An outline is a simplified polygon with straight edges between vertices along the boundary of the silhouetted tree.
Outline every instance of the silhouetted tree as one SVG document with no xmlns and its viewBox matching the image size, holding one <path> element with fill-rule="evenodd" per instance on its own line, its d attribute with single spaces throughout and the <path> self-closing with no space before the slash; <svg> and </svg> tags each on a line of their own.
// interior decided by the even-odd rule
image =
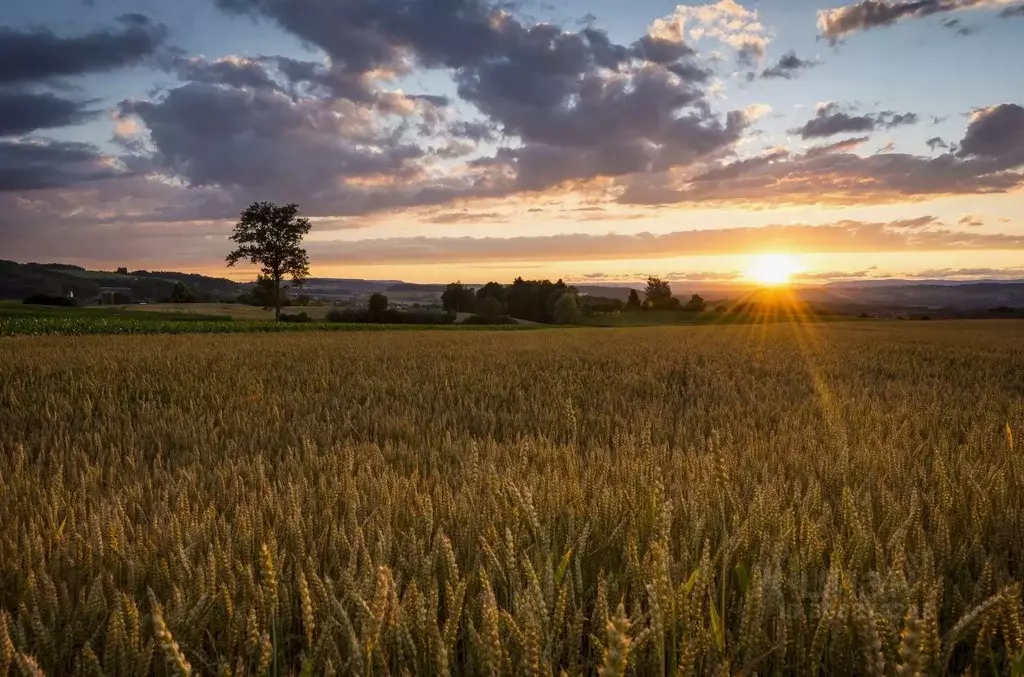
<svg viewBox="0 0 1024 677">
<path fill-rule="evenodd" d="M 375 292 L 369 297 L 368 306 L 369 311 L 374 314 L 383 312 L 387 310 L 389 306 L 389 300 L 387 296 L 379 292 Z"/>
<path fill-rule="evenodd" d="M 673 297 L 669 283 L 657 277 L 649 277 L 646 285 L 645 294 L 648 307 L 655 310 L 670 308 Z"/>
<path fill-rule="evenodd" d="M 556 301 L 554 309 L 554 320 L 557 324 L 570 325 L 578 323 L 580 315 L 575 291 L 565 291 Z"/>
<path fill-rule="evenodd" d="M 312 229 L 308 219 L 298 217 L 298 207 L 295 203 L 279 206 L 269 202 L 255 202 L 243 212 L 229 239 L 239 245 L 225 258 L 229 267 L 244 259 L 261 266 L 261 275 L 270 280 L 275 319 L 280 319 L 282 302 L 281 283 L 286 276 L 290 276 L 295 286 L 301 286 L 309 272 L 309 260 L 306 251 L 301 247 L 302 239 Z"/>
<path fill-rule="evenodd" d="M 630 289 L 629 296 L 626 305 L 626 310 L 641 310 L 642 304 L 639 293 L 636 289 Z"/>
<path fill-rule="evenodd" d="M 621 312 L 625 307 L 625 302 L 620 299 L 596 296 L 585 295 L 583 296 L 577 296 L 577 304 L 581 312 L 590 313 L 608 313 Z"/>
<path fill-rule="evenodd" d="M 176 282 L 173 287 L 170 297 L 170 303 L 194 303 L 198 300 L 195 295 L 189 287 L 182 282 Z"/>
<path fill-rule="evenodd" d="M 464 286 L 461 282 L 455 282 L 447 285 L 447 286 L 441 297 L 443 309 L 447 311 L 464 312 L 475 312 L 477 303 L 477 299 L 473 288 Z"/>
<path fill-rule="evenodd" d="M 479 301 L 488 297 L 492 297 L 499 301 L 504 306 L 506 300 L 507 292 L 505 285 L 495 282 L 489 282 L 476 291 L 476 296 Z"/>
<path fill-rule="evenodd" d="M 706 309 L 707 305 L 704 299 L 699 294 L 692 294 L 690 301 L 682 309 L 688 311 L 702 312 Z"/>
<path fill-rule="evenodd" d="M 517 277 L 506 289 L 506 305 L 508 316 L 538 322 L 549 323 L 553 321 L 555 304 L 558 299 L 568 288 L 562 280 L 553 283 L 549 280 L 525 280 L 521 277 Z"/>
<path fill-rule="evenodd" d="M 493 296 L 486 296 L 477 301 L 477 305 L 476 314 L 492 320 L 502 316 L 505 312 L 504 306 L 500 300 Z"/>
<path fill-rule="evenodd" d="M 116 274 L 121 275 L 128 275 L 129 273 L 127 267 L 118 267 L 116 270 Z"/>
</svg>

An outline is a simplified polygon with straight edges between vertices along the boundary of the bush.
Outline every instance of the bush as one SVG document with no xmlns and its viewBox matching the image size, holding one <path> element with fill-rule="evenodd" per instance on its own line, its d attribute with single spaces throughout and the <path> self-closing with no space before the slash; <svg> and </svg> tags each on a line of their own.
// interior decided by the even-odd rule
<svg viewBox="0 0 1024 677">
<path fill-rule="evenodd" d="M 513 325 L 518 323 L 512 318 L 507 316 L 489 317 L 481 315 L 472 315 L 464 320 L 462 324 L 469 325 Z"/>
<path fill-rule="evenodd" d="M 296 323 L 307 323 L 312 321 L 305 311 L 297 314 L 292 314 L 282 313 L 279 319 L 281 322 Z"/>
<path fill-rule="evenodd" d="M 68 307 L 74 307 L 78 305 L 75 299 L 61 296 L 53 296 L 45 294 L 35 294 L 24 299 L 23 304 Z"/>
</svg>

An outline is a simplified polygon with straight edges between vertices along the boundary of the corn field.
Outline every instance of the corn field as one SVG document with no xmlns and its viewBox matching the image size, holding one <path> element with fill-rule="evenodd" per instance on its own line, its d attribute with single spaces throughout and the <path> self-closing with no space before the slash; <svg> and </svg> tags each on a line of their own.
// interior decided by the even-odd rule
<svg viewBox="0 0 1024 677">
<path fill-rule="evenodd" d="M 1012 438 L 1024 428 L 1024 326 L 1010 322 L 906 323 L 902 322 L 518 332 L 360 332 L 229 335 L 27 337 L 0 340 L 0 675 L 649 675 L 859 675 L 1024 674 L 1021 588 L 1024 572 L 1024 457 Z"/>
</svg>

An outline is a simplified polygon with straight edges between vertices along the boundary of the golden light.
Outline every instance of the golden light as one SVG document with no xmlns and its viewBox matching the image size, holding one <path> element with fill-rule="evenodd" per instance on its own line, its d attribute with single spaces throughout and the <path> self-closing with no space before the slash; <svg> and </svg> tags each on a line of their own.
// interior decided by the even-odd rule
<svg viewBox="0 0 1024 677">
<path fill-rule="evenodd" d="M 801 268 L 796 260 L 790 254 L 775 253 L 771 254 L 763 254 L 755 257 L 751 266 L 746 272 L 747 279 L 765 286 L 778 286 L 787 284 L 796 273 L 800 272 Z"/>
</svg>

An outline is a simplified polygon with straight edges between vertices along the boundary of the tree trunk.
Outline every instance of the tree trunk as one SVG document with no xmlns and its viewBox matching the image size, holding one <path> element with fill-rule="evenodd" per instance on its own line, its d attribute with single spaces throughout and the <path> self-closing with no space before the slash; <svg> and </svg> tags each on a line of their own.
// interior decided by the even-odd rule
<svg viewBox="0 0 1024 677">
<path fill-rule="evenodd" d="M 280 321 L 281 311 L 281 301 L 280 284 L 281 280 L 280 275 L 274 275 L 274 295 L 275 317 L 275 321 Z"/>
</svg>

